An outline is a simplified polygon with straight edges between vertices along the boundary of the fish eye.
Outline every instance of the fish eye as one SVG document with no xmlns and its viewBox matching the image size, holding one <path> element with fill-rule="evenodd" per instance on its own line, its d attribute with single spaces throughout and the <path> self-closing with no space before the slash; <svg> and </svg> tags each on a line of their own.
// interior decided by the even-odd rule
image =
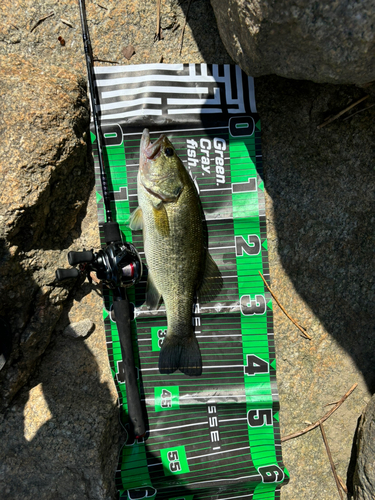
<svg viewBox="0 0 375 500">
<path fill-rule="evenodd" d="M 165 155 L 169 157 L 173 156 L 174 155 L 174 151 L 173 149 L 168 147 L 168 148 L 165 149 Z"/>
</svg>

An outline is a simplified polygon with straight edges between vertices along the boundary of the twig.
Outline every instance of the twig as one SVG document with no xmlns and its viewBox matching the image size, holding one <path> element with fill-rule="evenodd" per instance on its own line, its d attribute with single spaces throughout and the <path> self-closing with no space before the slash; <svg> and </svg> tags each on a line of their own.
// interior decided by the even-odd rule
<svg viewBox="0 0 375 500">
<path fill-rule="evenodd" d="M 333 401 L 335 402 L 326 403 L 328 404 L 324 405 L 325 407 L 328 406 L 335 405 L 339 402 L 337 401 Z"/>
<path fill-rule="evenodd" d="M 289 315 L 285 309 L 281 304 L 267 283 L 264 277 L 260 271 L 258 271 L 264 283 L 268 290 L 271 294 L 274 299 L 284 313 L 297 327 L 307 339 L 312 340 L 312 337 L 308 334 L 307 333 L 304 328 L 299 325 L 296 320 L 295 320 Z"/>
<path fill-rule="evenodd" d="M 93 58 L 93 62 L 101 62 L 106 63 L 119 64 L 119 62 L 117 61 L 106 60 L 97 58 Z"/>
<path fill-rule="evenodd" d="M 189 1 L 185 18 L 185 21 L 182 29 L 180 45 L 180 50 L 179 55 L 181 55 L 183 43 L 184 32 L 186 27 L 189 11 L 192 0 L 189 0 Z"/>
<path fill-rule="evenodd" d="M 331 123 L 337 119 L 345 113 L 357 105 L 365 100 L 370 96 L 368 94 L 357 101 L 353 103 L 343 110 L 341 111 L 337 114 L 326 120 L 321 124 L 317 126 L 318 129 L 322 128 L 330 123 Z"/>
<path fill-rule="evenodd" d="M 54 12 L 52 12 L 46 16 L 43 17 L 39 19 L 31 29 L 30 32 L 33 32 L 35 28 L 45 20 L 49 18 L 50 17 L 54 16 Z"/>
<path fill-rule="evenodd" d="M 335 480 L 339 495 L 341 500 L 343 500 L 343 497 L 339 480 L 337 476 L 336 468 L 335 467 L 332 456 L 327 439 L 324 428 L 322 423 L 320 422 L 319 424 L 323 439 L 326 449 L 327 453 L 330 463 L 333 475 L 334 475 Z"/>
<path fill-rule="evenodd" d="M 60 18 L 61 22 L 72 28 L 74 27 L 70 22 L 62 18 Z"/>
<path fill-rule="evenodd" d="M 367 110 L 375 106 L 375 104 L 373 104 L 371 105 L 366 107 L 362 109 L 357 111 L 358 112 L 353 113 L 347 117 L 342 120 L 345 121 L 349 119 L 355 115 L 362 112 Z"/>
<path fill-rule="evenodd" d="M 108 10 L 108 8 L 98 3 L 97 4 L 98 6 L 103 9 Z"/>
<path fill-rule="evenodd" d="M 156 40 L 160 40 L 161 39 L 160 28 L 160 10 L 161 0 L 157 0 L 157 16 L 156 33 L 155 38 Z"/>
<path fill-rule="evenodd" d="M 338 479 L 342 488 L 347 495 L 348 491 L 348 490 L 342 478 L 337 474 Z"/>
<path fill-rule="evenodd" d="M 312 430 L 317 427 L 331 416 L 342 404 L 356 388 L 358 384 L 356 382 L 349 390 L 337 403 L 333 408 L 317 421 L 306 428 L 302 430 L 288 435 L 281 438 L 281 443 L 289 440 L 300 436 Z"/>
</svg>

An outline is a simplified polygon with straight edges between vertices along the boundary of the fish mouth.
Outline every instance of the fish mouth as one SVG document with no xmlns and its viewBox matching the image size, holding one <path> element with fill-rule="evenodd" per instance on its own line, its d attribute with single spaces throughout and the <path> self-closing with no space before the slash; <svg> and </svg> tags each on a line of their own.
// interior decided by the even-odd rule
<svg viewBox="0 0 375 500">
<path fill-rule="evenodd" d="M 161 146 L 164 139 L 166 135 L 162 135 L 153 143 L 151 143 L 150 137 L 148 129 L 144 129 L 142 136 L 141 141 L 140 147 L 141 155 L 143 154 L 147 159 L 155 159 L 160 154 L 161 150 Z"/>
</svg>

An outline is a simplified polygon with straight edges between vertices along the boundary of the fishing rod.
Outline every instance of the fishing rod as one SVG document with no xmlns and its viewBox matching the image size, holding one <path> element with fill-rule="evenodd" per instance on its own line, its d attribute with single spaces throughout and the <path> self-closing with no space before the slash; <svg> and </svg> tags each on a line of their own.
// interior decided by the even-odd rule
<svg viewBox="0 0 375 500">
<path fill-rule="evenodd" d="M 99 103 L 98 92 L 95 82 L 92 49 L 86 17 L 85 0 L 79 0 L 81 24 L 85 54 L 93 121 L 97 144 L 100 176 L 105 212 L 105 221 L 103 227 L 105 246 L 97 252 L 89 251 L 76 252 L 72 251 L 68 253 L 68 261 L 71 266 L 79 266 L 79 268 L 63 269 L 56 270 L 56 277 L 59 281 L 76 277 L 85 274 L 91 282 L 91 273 L 95 271 L 97 279 L 113 292 L 113 310 L 118 331 L 124 368 L 129 420 L 136 438 L 143 437 L 146 431 L 139 392 L 132 343 L 129 303 L 125 289 L 138 282 L 142 274 L 142 263 L 138 253 L 134 246 L 122 237 L 119 225 L 112 217 L 110 193 L 103 160 L 102 137 L 99 121 Z"/>
</svg>

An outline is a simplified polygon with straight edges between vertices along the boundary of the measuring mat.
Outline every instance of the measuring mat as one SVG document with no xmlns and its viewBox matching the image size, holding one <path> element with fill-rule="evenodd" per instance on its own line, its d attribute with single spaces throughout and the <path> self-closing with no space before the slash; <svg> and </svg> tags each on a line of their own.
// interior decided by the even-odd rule
<svg viewBox="0 0 375 500">
<path fill-rule="evenodd" d="M 131 232 L 128 226 L 129 216 L 137 207 L 137 180 L 140 140 L 144 128 L 149 128 L 152 143 L 163 133 L 167 135 L 194 181 L 201 199 L 208 231 L 209 251 L 219 268 L 223 279 L 222 291 L 211 302 L 195 302 L 193 321 L 202 356 L 203 372 L 200 377 L 189 377 L 178 371 L 170 375 L 160 375 L 158 368 L 159 349 L 168 328 L 164 304 L 157 310 L 149 310 L 144 306 L 146 278 L 128 292 L 130 302 L 134 304 L 133 337 L 142 403 L 146 410 L 148 431 L 143 441 L 128 440 L 120 454 L 116 480 L 121 499 L 218 500 L 240 498 L 246 500 L 279 499 L 280 488 L 289 478 L 282 462 L 279 426 L 279 404 L 276 383 L 276 367 L 271 297 L 259 275 L 259 271 L 269 280 L 260 123 L 256 108 L 253 79 L 244 74 L 238 66 L 199 64 L 149 64 L 133 66 L 96 67 L 95 72 L 100 104 L 100 123 L 103 136 L 103 154 L 111 195 L 112 212 L 127 241 L 133 242 L 144 261 L 142 231 Z M 122 424 L 127 424 L 127 402 L 120 344 L 115 322 L 111 318 L 111 294 L 106 290 L 104 316 L 109 361 L 119 396 Z M 99 226 L 105 223 L 95 134 L 91 132 L 95 164 Z"/>
</svg>

